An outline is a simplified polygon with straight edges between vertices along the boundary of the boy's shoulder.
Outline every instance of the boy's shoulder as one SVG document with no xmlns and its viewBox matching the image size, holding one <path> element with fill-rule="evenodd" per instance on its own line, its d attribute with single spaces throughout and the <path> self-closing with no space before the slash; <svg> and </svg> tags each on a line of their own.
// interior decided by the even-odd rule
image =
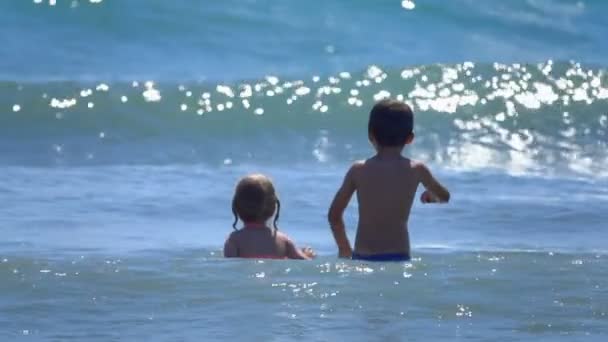
<svg viewBox="0 0 608 342">
<path fill-rule="evenodd" d="M 369 160 L 370 159 L 365 159 L 367 160 L 358 160 L 353 162 L 350 169 L 353 170 L 357 170 L 363 168 Z"/>
<path fill-rule="evenodd" d="M 367 160 L 358 160 L 354 162 L 353 163 L 350 167 L 346 174 L 346 179 L 352 179 L 358 175 L 366 166 L 366 162 L 367 163 L 369 159 Z"/>
<path fill-rule="evenodd" d="M 395 164 L 396 166 L 414 169 L 420 169 L 427 168 L 423 162 L 411 159 L 406 157 L 402 157 L 399 161 L 399 163 Z M 352 164 L 351 169 L 361 169 L 367 167 L 365 166 L 370 166 L 377 162 L 376 157 L 372 157 L 365 160 L 361 160 L 357 161 Z"/>
<path fill-rule="evenodd" d="M 420 161 L 410 160 L 410 167 L 414 170 L 418 172 L 428 172 L 429 169 L 428 168 L 424 163 L 425 162 Z"/>
<path fill-rule="evenodd" d="M 378 160 L 373 157 L 368 159 L 355 161 L 351 166 L 347 173 L 347 179 L 354 179 L 364 175 L 369 172 L 373 173 L 376 165 L 379 163 Z M 422 173 L 429 172 L 427 166 L 422 162 L 403 157 L 400 162 L 395 164 L 395 167 L 398 168 L 403 169 L 403 171 L 407 173 L 409 171 L 419 175 Z"/>
<path fill-rule="evenodd" d="M 418 175 L 422 173 L 429 172 L 429 170 L 424 162 L 403 157 L 399 162 L 394 164 L 394 167 L 401 169 L 405 172 L 412 172 Z M 373 157 L 368 159 L 355 162 L 351 167 L 352 168 L 348 171 L 354 174 L 357 173 L 362 173 L 362 171 L 369 168 L 371 173 L 374 168 L 374 164 L 381 163 Z"/>
</svg>

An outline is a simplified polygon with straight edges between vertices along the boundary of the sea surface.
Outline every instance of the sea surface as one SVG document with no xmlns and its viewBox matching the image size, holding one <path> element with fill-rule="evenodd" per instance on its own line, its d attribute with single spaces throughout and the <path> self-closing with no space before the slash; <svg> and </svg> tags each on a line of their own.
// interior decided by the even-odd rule
<svg viewBox="0 0 608 342">
<path fill-rule="evenodd" d="M 508 0 L 340 0 L 279 1 L 261 0 L 191 1 L 132 0 L 4 0 L 0 2 L 0 341 L 418 341 L 451 340 L 508 341 L 606 341 L 608 337 L 608 23 L 608 0 Z M 453 194 L 449 205 L 414 205 L 409 223 L 414 259 L 409 263 L 365 263 L 339 259 L 326 219 L 327 208 L 350 163 L 373 155 L 366 132 L 368 112 L 375 101 L 387 97 L 405 100 L 415 109 L 415 141 L 403 154 L 424 161 Z M 320 254 L 315 261 L 224 260 L 220 251 L 232 225 L 231 198 L 238 178 L 253 171 L 272 176 L 283 205 L 279 226 L 301 246 L 310 245 Z M 346 214 L 349 236 L 354 239 L 357 206 L 354 200 Z"/>
</svg>

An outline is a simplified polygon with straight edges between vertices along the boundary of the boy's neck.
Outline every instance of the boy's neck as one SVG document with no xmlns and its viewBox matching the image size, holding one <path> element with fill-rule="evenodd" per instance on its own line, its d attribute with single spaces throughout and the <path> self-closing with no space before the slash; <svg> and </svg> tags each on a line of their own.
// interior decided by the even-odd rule
<svg viewBox="0 0 608 342">
<path fill-rule="evenodd" d="M 381 147 L 377 149 L 377 151 L 376 156 L 380 159 L 397 159 L 402 158 L 402 155 L 403 147 L 397 146 L 395 147 Z"/>
</svg>

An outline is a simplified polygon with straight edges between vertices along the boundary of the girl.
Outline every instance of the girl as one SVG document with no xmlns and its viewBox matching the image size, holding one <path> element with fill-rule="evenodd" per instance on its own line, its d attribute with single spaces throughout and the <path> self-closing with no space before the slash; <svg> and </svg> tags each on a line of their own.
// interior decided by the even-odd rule
<svg viewBox="0 0 608 342">
<path fill-rule="evenodd" d="M 237 185 L 232 203 L 232 209 L 235 220 L 233 224 L 234 232 L 230 234 L 224 245 L 224 257 L 284 259 L 304 259 L 308 260 L 314 258 L 315 254 L 310 248 L 298 249 L 288 236 L 278 231 L 277 224 L 280 212 L 280 204 L 273 185 L 269 178 L 260 174 L 254 174 L 242 178 Z M 273 228 L 267 227 L 267 222 L 274 214 Z M 236 226 L 240 218 L 244 225 L 239 231 Z"/>
</svg>

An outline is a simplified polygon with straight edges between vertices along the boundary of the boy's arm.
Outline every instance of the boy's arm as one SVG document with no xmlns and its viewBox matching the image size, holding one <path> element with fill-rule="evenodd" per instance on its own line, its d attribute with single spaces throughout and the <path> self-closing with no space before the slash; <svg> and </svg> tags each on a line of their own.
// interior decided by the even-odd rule
<svg viewBox="0 0 608 342">
<path fill-rule="evenodd" d="M 423 164 L 419 162 L 415 167 L 418 171 L 420 176 L 420 180 L 423 185 L 433 196 L 429 196 L 423 193 L 421 200 L 426 203 L 429 202 L 435 202 L 444 203 L 448 202 L 450 198 L 450 194 L 448 190 L 440 183 L 435 179 L 429 169 Z"/>
<path fill-rule="evenodd" d="M 352 253 L 352 249 L 346 233 L 345 226 L 343 219 L 343 214 L 356 188 L 353 174 L 358 164 L 354 164 L 346 175 L 342 185 L 336 194 L 331 204 L 328 215 L 328 218 L 333 235 L 339 250 L 339 257 L 351 257 Z"/>
<path fill-rule="evenodd" d="M 238 250 L 234 240 L 232 233 L 227 239 L 225 243 L 223 253 L 224 251 L 224 257 L 229 258 L 233 258 L 238 257 Z"/>
</svg>

